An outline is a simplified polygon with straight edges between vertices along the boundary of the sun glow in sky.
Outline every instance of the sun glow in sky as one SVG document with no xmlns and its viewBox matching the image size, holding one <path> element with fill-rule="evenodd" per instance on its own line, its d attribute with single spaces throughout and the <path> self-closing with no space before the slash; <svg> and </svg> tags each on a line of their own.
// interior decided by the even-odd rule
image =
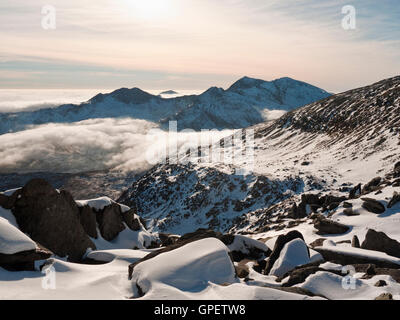
<svg viewBox="0 0 400 320">
<path fill-rule="evenodd" d="M 127 5 L 129 10 L 132 10 L 131 14 L 143 19 L 148 20 L 160 19 L 168 17 L 173 10 L 174 4 L 172 0 L 121 0 Z"/>
<path fill-rule="evenodd" d="M 244 75 L 269 80 L 286 76 L 308 82 L 333 92 L 341 91 L 365 85 L 400 73 L 400 7 L 397 0 L 366 0 L 354 2 L 357 15 L 357 29 L 344 31 L 341 24 L 343 18 L 342 9 L 347 0 L 222 0 L 56 0 L 46 1 L 56 8 L 57 26 L 55 30 L 44 30 L 41 26 L 43 1 L 21 0 L 1 0 L 0 5 L 0 88 L 98 88 L 141 87 L 151 89 L 206 89 L 211 86 L 226 87 Z"/>
</svg>

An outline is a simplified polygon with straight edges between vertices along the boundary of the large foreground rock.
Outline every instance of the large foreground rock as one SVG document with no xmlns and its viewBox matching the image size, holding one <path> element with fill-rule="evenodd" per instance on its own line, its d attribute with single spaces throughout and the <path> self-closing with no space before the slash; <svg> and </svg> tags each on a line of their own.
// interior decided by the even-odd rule
<svg viewBox="0 0 400 320">
<path fill-rule="evenodd" d="M 215 238 L 209 238 L 196 241 L 188 244 L 175 250 L 161 254 L 136 266 L 132 275 L 133 286 L 137 288 L 139 296 L 146 294 L 151 290 L 157 290 L 158 285 L 162 288 L 166 286 L 170 286 L 183 291 L 197 292 L 205 289 L 209 282 L 222 285 L 236 282 L 236 275 L 233 263 L 230 258 L 228 248 L 219 240 Z"/>
<path fill-rule="evenodd" d="M 273 267 L 275 263 L 279 258 L 282 250 L 286 244 L 295 239 L 300 239 L 304 242 L 304 238 L 303 235 L 299 232 L 295 230 L 290 232 L 285 235 L 280 235 L 277 239 L 275 243 L 274 249 L 273 249 L 271 254 L 268 259 L 266 267 L 264 271 L 264 274 L 268 275 Z"/>
<path fill-rule="evenodd" d="M 364 249 L 378 251 L 383 252 L 391 256 L 400 258 L 400 243 L 397 241 L 388 237 L 385 233 L 376 231 L 370 228 L 367 233 L 364 241 L 360 247 Z"/>
<path fill-rule="evenodd" d="M 18 195 L 12 210 L 21 231 L 29 235 L 31 239 L 47 248 L 60 257 L 64 257 L 68 256 L 68 260 L 75 262 L 80 261 L 88 248 L 96 249 L 94 244 L 85 232 L 80 222 L 79 214 L 79 210 L 71 195 L 65 191 L 57 191 L 48 183 L 44 180 L 40 179 L 34 179 L 27 183 L 22 189 L 17 191 Z"/>
<path fill-rule="evenodd" d="M 307 246 L 303 240 L 297 238 L 285 244 L 285 245 L 281 251 L 279 258 L 275 262 L 269 274 L 275 276 L 280 277 L 290 271 L 299 266 L 308 264 L 312 261 L 310 261 L 309 251 Z"/>
</svg>

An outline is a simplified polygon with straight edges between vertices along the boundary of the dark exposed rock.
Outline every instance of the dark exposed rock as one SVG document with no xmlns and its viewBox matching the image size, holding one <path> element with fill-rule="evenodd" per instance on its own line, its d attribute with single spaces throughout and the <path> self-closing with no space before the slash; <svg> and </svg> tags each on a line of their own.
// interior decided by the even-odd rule
<svg viewBox="0 0 400 320">
<path fill-rule="evenodd" d="M 395 205 L 400 202 L 400 194 L 398 192 L 394 192 L 392 199 L 390 201 L 387 206 L 388 208 L 392 208 Z"/>
<path fill-rule="evenodd" d="M 398 179 L 397 179 L 392 182 L 392 187 L 399 187 L 400 185 L 400 178 Z"/>
<path fill-rule="evenodd" d="M 285 278 L 289 277 L 288 281 L 281 285 L 284 287 L 289 287 L 302 283 L 311 275 L 321 271 L 329 272 L 341 275 L 341 271 L 338 271 L 326 270 L 320 267 L 320 263 L 313 263 L 308 265 L 297 267 L 289 272 L 283 276 L 277 279 L 277 282 L 281 282 Z"/>
<path fill-rule="evenodd" d="M 260 260 L 253 264 L 253 269 L 257 272 L 261 274 L 264 272 L 266 265 L 266 260 L 262 259 L 264 260 Z"/>
<path fill-rule="evenodd" d="M 350 230 L 350 227 L 328 219 L 322 216 L 319 216 L 314 222 L 314 226 L 318 231 L 317 233 L 321 235 L 326 234 L 341 234 L 345 233 Z"/>
<path fill-rule="evenodd" d="M 370 212 L 377 214 L 381 214 L 385 212 L 385 206 L 378 201 L 374 199 L 370 198 L 362 198 L 363 203 L 362 206 L 365 209 Z"/>
<path fill-rule="evenodd" d="M 300 232 L 296 231 L 291 231 L 285 235 L 280 235 L 277 239 L 273 250 L 271 254 L 268 259 L 266 267 L 264 271 L 264 274 L 268 275 L 270 272 L 274 264 L 279 257 L 281 251 L 286 244 L 287 243 L 295 239 L 300 239 L 304 241 L 304 237 L 303 236 Z"/>
<path fill-rule="evenodd" d="M 75 262 L 80 260 L 88 248 L 96 249 L 94 244 L 85 232 L 80 222 L 78 207 L 72 197 L 68 192 L 64 191 L 59 192 L 44 180 L 40 179 L 34 179 L 29 182 L 20 190 L 12 210 L 21 231 L 29 235 L 31 239 L 41 244 L 59 256 L 62 257 L 68 256 L 69 261 Z"/>
<path fill-rule="evenodd" d="M 326 238 L 321 238 L 317 239 L 308 245 L 311 246 L 312 248 L 317 247 L 323 246 L 323 242 L 327 240 Z"/>
<path fill-rule="evenodd" d="M 223 234 L 209 229 L 198 229 L 197 231 L 185 234 L 186 235 L 181 236 L 177 242 L 178 244 L 182 243 L 186 244 L 195 241 L 207 238 L 215 238 L 219 239 L 227 245 L 231 244 L 234 240 L 234 236 L 224 238 L 224 241 L 221 240 L 223 236 Z"/>
<path fill-rule="evenodd" d="M 382 179 L 381 177 L 377 177 L 373 179 L 362 188 L 362 194 L 367 194 L 371 192 L 376 191 L 380 185 L 382 181 Z"/>
<path fill-rule="evenodd" d="M 312 194 L 303 194 L 301 197 L 301 202 L 305 203 L 305 204 L 321 206 L 323 202 L 320 199 L 318 195 Z"/>
<path fill-rule="evenodd" d="M 352 203 L 348 202 L 344 202 L 343 205 L 344 208 L 352 208 L 353 207 Z"/>
<path fill-rule="evenodd" d="M 343 214 L 347 216 L 358 216 L 361 214 L 354 212 L 352 208 L 346 208 L 345 210 L 344 208 Z"/>
<path fill-rule="evenodd" d="M 382 294 L 376 298 L 374 299 L 377 300 L 393 300 L 393 298 L 392 294 L 388 293 L 384 293 Z"/>
<path fill-rule="evenodd" d="M 161 242 L 161 246 L 166 247 L 174 244 L 179 240 L 179 236 L 175 235 L 160 233 L 159 236 L 159 238 Z"/>
<path fill-rule="evenodd" d="M 361 246 L 360 247 L 360 242 L 357 236 L 355 235 L 354 235 L 351 243 L 352 247 L 356 248 L 360 248 Z"/>
<path fill-rule="evenodd" d="M 378 251 L 383 252 L 391 256 L 400 258 L 400 243 L 393 239 L 389 238 L 386 234 L 382 232 L 378 232 L 370 228 L 367 233 L 364 241 L 361 246 L 362 249 Z"/>
<path fill-rule="evenodd" d="M 369 264 L 365 272 L 366 272 L 366 274 L 370 276 L 372 275 L 376 275 L 376 266 L 373 264 Z"/>
<path fill-rule="evenodd" d="M 288 213 L 288 217 L 295 219 L 301 219 L 307 216 L 306 205 L 305 203 L 301 202 L 298 207 L 296 203 L 292 204 L 294 205 L 289 209 Z"/>
<path fill-rule="evenodd" d="M 323 256 L 324 260 L 343 265 L 366 264 L 372 264 L 378 267 L 384 268 L 395 269 L 399 269 L 400 265 L 390 261 L 363 255 L 354 254 L 351 252 L 340 251 L 334 250 L 328 247 L 318 247 L 313 249 L 318 252 Z"/>
<path fill-rule="evenodd" d="M 13 254 L 0 254 L 0 267 L 10 271 L 35 271 L 35 261 L 48 259 L 53 253 L 43 247 L 39 247 L 35 250 L 26 251 Z"/>
<path fill-rule="evenodd" d="M 9 210 L 13 208 L 16 200 L 21 191 L 22 190 L 17 190 L 10 196 L 8 196 L 0 193 L 0 207 L 2 207 L 5 209 Z"/>
<path fill-rule="evenodd" d="M 110 241 L 114 240 L 119 234 L 121 232 L 125 229 L 125 227 L 122 220 L 121 209 L 119 205 L 114 203 L 104 208 L 101 212 L 96 212 L 96 218 L 101 235 L 105 240 Z"/>
<path fill-rule="evenodd" d="M 332 195 L 326 195 L 322 197 L 321 197 L 320 201 L 321 201 L 323 207 L 329 209 L 329 210 L 333 210 L 337 208 L 340 204 L 346 200 L 346 197 L 340 197 Z"/>
<path fill-rule="evenodd" d="M 392 277 L 396 282 L 400 283 L 400 269 L 384 268 L 377 268 L 373 265 L 369 265 L 357 264 L 352 266 L 356 267 L 355 268 L 356 272 L 365 273 L 365 275 L 361 278 L 364 279 L 370 279 L 375 276 L 378 275 L 388 275 Z"/>
<path fill-rule="evenodd" d="M 349 199 L 354 199 L 359 198 L 357 197 L 361 195 L 361 190 L 362 184 L 358 184 L 358 185 L 351 189 L 349 193 Z"/>
<path fill-rule="evenodd" d="M 394 167 L 394 176 L 395 178 L 400 177 L 400 162 L 397 162 Z"/>
<path fill-rule="evenodd" d="M 141 223 L 140 219 L 136 216 L 136 210 L 134 209 L 130 209 L 132 210 L 124 211 L 121 210 L 121 215 L 123 220 L 130 229 L 134 231 L 140 231 L 141 229 Z"/>
<path fill-rule="evenodd" d="M 94 211 L 93 211 L 91 207 L 86 205 L 80 208 L 80 222 L 83 227 L 85 232 L 92 238 L 93 238 L 97 239 L 98 235 L 97 234 L 97 230 L 96 215 Z"/>
<path fill-rule="evenodd" d="M 387 285 L 386 281 L 382 280 L 380 280 L 373 286 L 378 287 L 382 287 L 387 286 Z"/>
</svg>

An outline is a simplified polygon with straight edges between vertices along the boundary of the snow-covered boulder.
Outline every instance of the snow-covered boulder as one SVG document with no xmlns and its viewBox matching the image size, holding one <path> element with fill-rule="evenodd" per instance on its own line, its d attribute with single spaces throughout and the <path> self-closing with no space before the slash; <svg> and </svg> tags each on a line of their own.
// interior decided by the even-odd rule
<svg viewBox="0 0 400 320">
<path fill-rule="evenodd" d="M 209 284 L 209 282 L 216 284 L 232 283 L 237 282 L 234 266 L 229 255 L 229 250 L 220 240 L 213 238 L 209 238 L 193 242 L 188 244 L 175 250 L 160 254 L 153 258 L 142 262 L 135 266 L 132 279 L 134 288 L 137 292 L 137 295 L 145 294 L 160 287 L 170 286 L 183 291 L 200 291 L 205 289 Z"/>
<path fill-rule="evenodd" d="M 303 240 L 297 238 L 287 243 L 282 250 L 279 257 L 275 262 L 270 272 L 270 275 L 280 277 L 284 275 L 288 272 L 292 270 L 296 267 L 301 265 L 305 265 L 311 262 L 308 249 L 306 245 Z"/>
<path fill-rule="evenodd" d="M 0 267 L 10 270 L 33 270 L 35 261 L 46 259 L 51 256 L 52 253 L 43 248 L 39 248 L 34 241 L 31 240 L 28 236 L 23 233 L 11 222 L 4 218 L 4 209 L 0 209 Z"/>
<path fill-rule="evenodd" d="M 14 226 L 5 219 L 0 216 L 0 254 L 14 254 L 20 252 L 32 250 L 36 250 L 36 245 L 34 241 L 33 241 L 27 236 Z"/>
<path fill-rule="evenodd" d="M 233 242 L 228 245 L 229 250 L 230 250 L 235 261 L 239 261 L 246 258 L 250 259 L 254 259 L 256 260 L 264 258 L 270 255 L 271 251 L 266 244 L 260 241 L 247 237 L 240 235 L 234 235 L 233 238 Z"/>
</svg>

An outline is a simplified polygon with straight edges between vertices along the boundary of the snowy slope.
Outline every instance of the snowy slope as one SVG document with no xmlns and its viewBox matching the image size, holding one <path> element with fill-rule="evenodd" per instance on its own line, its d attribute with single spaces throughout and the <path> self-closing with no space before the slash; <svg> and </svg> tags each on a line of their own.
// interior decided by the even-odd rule
<svg viewBox="0 0 400 320">
<path fill-rule="evenodd" d="M 249 225 L 264 224 L 260 216 L 266 219 L 275 205 L 297 194 L 308 192 L 336 190 L 367 182 L 378 175 L 382 176 L 392 170 L 395 163 L 400 160 L 399 148 L 400 118 L 400 76 L 362 88 L 339 94 L 288 113 L 276 121 L 264 123 L 254 126 L 255 136 L 254 172 L 245 176 L 235 176 L 235 166 L 219 163 L 211 163 L 201 157 L 187 165 L 180 164 L 176 165 L 161 164 L 155 167 L 135 183 L 120 197 L 119 201 L 138 208 L 138 213 L 148 219 L 153 219 L 152 227 L 156 230 L 170 231 L 178 234 L 193 230 L 198 226 L 205 226 L 225 231 L 232 227 L 241 228 L 240 224 Z M 218 144 L 212 148 L 221 148 L 221 153 L 232 151 Z M 181 160 L 185 159 L 186 155 L 182 155 Z"/>
<path fill-rule="evenodd" d="M 137 88 L 129 89 L 125 88 L 119 89 L 109 94 L 98 94 L 87 102 L 77 105 L 70 104 L 50 109 L 43 109 L 31 112 L 9 113 L 0 113 L 0 134 L 23 130 L 29 126 L 50 123 L 68 123 L 97 118 L 122 118 L 126 117 L 151 121 L 168 126 L 168 120 L 178 120 L 179 129 L 189 128 L 197 130 L 206 129 L 240 128 L 265 121 L 265 110 L 289 110 L 328 97 L 330 94 L 323 90 L 296 80 L 285 78 L 269 82 L 247 78 L 243 78 L 227 90 L 219 88 L 211 88 L 202 94 L 172 98 L 165 98 L 147 93 Z"/>
</svg>

